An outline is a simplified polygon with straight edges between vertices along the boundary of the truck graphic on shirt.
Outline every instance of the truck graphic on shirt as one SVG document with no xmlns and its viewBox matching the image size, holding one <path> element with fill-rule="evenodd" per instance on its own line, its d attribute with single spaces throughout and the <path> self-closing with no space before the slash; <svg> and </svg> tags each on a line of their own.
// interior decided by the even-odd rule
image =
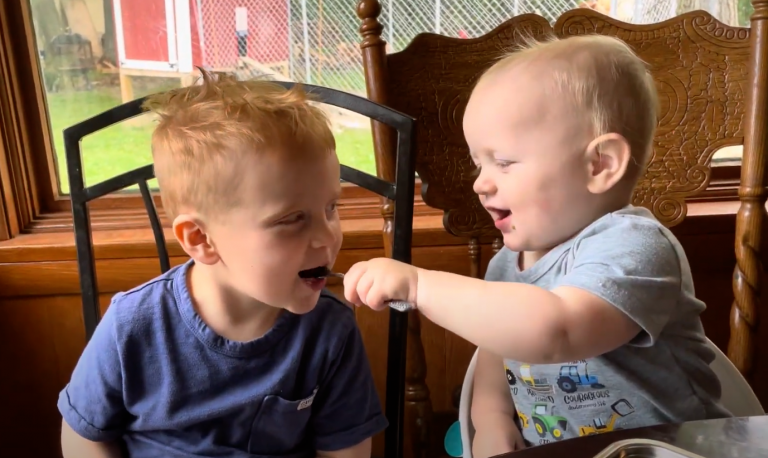
<svg viewBox="0 0 768 458">
<path fill-rule="evenodd" d="M 621 398 L 610 407 L 613 412 L 606 423 L 601 417 L 593 418 L 593 425 L 584 425 L 579 428 L 579 436 L 585 436 L 610 432 L 623 429 L 615 426 L 618 419 L 632 414 L 635 410 L 631 403 L 626 399 Z"/>
<path fill-rule="evenodd" d="M 548 378 L 534 378 L 531 374 L 531 366 L 527 364 L 519 366 L 520 374 L 520 379 L 525 386 L 536 392 L 544 394 L 554 394 L 554 387 L 548 383 Z M 505 371 L 508 383 L 511 387 L 517 384 L 517 378 L 511 369 L 505 365 Z"/>
</svg>

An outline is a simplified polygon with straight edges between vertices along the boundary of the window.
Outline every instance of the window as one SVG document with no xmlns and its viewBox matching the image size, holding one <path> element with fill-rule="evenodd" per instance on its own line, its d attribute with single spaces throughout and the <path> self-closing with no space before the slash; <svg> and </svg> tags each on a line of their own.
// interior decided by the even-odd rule
<svg viewBox="0 0 768 458">
<path fill-rule="evenodd" d="M 308 19 L 286 1 L 245 0 L 244 7 L 224 7 L 215 1 L 143 0 L 23 0 L 19 2 L 2 2 L 3 68 L 11 71 L 12 81 L 3 87 L 3 126 L 14 131 L 13 144 L 2 144 L 4 150 L 14 152 L 0 178 L 1 182 L 25 188 L 21 202 L 12 202 L 15 212 L 12 232 L 64 225 L 69 213 L 68 186 L 62 132 L 65 128 L 129 100 L 195 82 L 198 67 L 234 73 L 240 78 L 267 77 L 316 83 L 364 95 L 365 89 L 358 47 L 358 22 L 353 8 L 344 3 L 344 13 L 338 16 L 348 24 L 346 38 L 351 47 L 329 52 L 338 41 L 333 26 L 322 33 L 322 19 L 317 11 Z M 151 162 L 149 143 L 154 121 L 149 113 L 86 137 L 82 144 L 85 180 L 88 185 Z M 375 174 L 374 154 L 369 120 L 345 110 L 322 105 L 331 119 L 341 163 Z M 129 192 L 93 202 L 92 220 L 114 219 L 115 212 L 135 212 L 142 219 L 138 196 Z M 363 190 L 345 185 L 344 197 L 373 197 Z M 316 29 L 305 47 L 307 26 Z"/>
<path fill-rule="evenodd" d="M 361 66 L 348 56 L 322 55 L 318 64 L 295 71 L 295 60 L 290 57 L 294 34 L 288 2 L 252 0 L 239 3 L 245 6 L 221 5 L 213 1 L 196 2 L 155 0 L 31 0 L 33 22 L 53 142 L 58 194 L 67 194 L 68 186 L 63 151 L 62 130 L 67 127 L 134 98 L 191 84 L 198 76 L 197 67 L 232 73 L 244 79 L 268 75 L 280 79 L 300 79 L 364 94 Z M 149 115 L 96 133 L 83 143 L 84 174 L 88 185 L 145 164 L 150 160 L 149 139 L 154 125 Z M 337 137 L 339 155 L 342 163 L 369 172 L 375 172 L 369 121 L 344 110 L 326 107 Z M 310 54 L 322 44 L 313 43 Z"/>
</svg>

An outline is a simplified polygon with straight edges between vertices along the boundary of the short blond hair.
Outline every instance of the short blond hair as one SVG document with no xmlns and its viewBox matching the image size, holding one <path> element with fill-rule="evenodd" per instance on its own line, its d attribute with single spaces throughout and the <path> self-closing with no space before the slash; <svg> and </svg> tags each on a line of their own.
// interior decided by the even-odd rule
<svg viewBox="0 0 768 458">
<path fill-rule="evenodd" d="M 238 192 L 241 181 L 238 174 L 242 169 L 241 158 L 266 154 L 299 155 L 335 152 L 335 142 L 327 116 L 320 108 L 313 106 L 307 94 L 297 85 L 289 91 L 277 84 L 263 80 L 239 81 L 232 75 L 202 71 L 202 76 L 198 84 L 152 96 L 143 104 L 144 108 L 155 113 L 159 119 L 151 141 L 154 167 L 165 211 L 172 220 L 183 210 L 192 210 L 211 217 L 244 204 L 242 192 Z"/>
<path fill-rule="evenodd" d="M 658 114 L 658 96 L 656 86 L 646 63 L 636 55 L 628 45 L 619 39 L 601 35 L 584 35 L 560 39 L 551 36 L 539 41 L 525 37 L 520 46 L 504 56 L 483 75 L 478 83 L 502 70 L 525 63 L 544 64 L 548 75 L 552 78 L 556 89 L 578 108 L 585 110 L 593 126 L 595 137 L 610 133 L 617 133 L 623 136 L 629 143 L 634 161 L 627 175 L 633 186 L 644 172 L 651 155 Z"/>
</svg>

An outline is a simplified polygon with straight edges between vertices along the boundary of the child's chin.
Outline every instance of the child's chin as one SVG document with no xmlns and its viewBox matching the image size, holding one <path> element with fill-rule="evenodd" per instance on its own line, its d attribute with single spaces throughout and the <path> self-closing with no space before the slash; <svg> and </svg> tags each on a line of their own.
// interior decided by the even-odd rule
<svg viewBox="0 0 768 458">
<path fill-rule="evenodd" d="M 300 315 L 308 313 L 312 311 L 316 306 L 319 298 L 320 292 L 316 292 L 318 293 L 311 295 L 314 297 L 308 298 L 302 298 L 295 301 L 291 306 L 284 308 L 294 314 Z"/>
<path fill-rule="evenodd" d="M 504 247 L 512 251 L 516 251 L 518 252 L 527 250 L 527 248 L 521 239 L 520 234 L 510 233 L 505 233 L 502 238 Z"/>
</svg>

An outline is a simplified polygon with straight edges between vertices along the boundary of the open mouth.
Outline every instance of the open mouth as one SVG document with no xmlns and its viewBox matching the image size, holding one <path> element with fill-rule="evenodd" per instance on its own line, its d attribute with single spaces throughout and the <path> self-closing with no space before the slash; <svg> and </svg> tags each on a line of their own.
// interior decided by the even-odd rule
<svg viewBox="0 0 768 458">
<path fill-rule="evenodd" d="M 327 277 L 330 273 L 330 269 L 326 266 L 319 266 L 314 268 L 303 270 L 298 273 L 299 277 L 306 280 L 315 279 L 323 279 Z"/>
<path fill-rule="evenodd" d="M 317 267 L 300 271 L 298 275 L 299 277 L 305 285 L 315 292 L 321 291 L 326 285 L 327 278 L 331 273 L 330 269 L 325 266 L 319 266 Z"/>
<path fill-rule="evenodd" d="M 511 217 L 512 211 L 504 209 L 500 209 L 493 207 L 486 207 L 487 210 L 491 215 L 494 221 L 496 228 L 503 232 L 515 229 L 511 222 Z"/>
<path fill-rule="evenodd" d="M 503 220 L 512 214 L 510 210 L 505 210 L 492 207 L 486 207 L 487 211 L 490 213 L 494 220 L 494 221 L 498 221 Z"/>
</svg>

